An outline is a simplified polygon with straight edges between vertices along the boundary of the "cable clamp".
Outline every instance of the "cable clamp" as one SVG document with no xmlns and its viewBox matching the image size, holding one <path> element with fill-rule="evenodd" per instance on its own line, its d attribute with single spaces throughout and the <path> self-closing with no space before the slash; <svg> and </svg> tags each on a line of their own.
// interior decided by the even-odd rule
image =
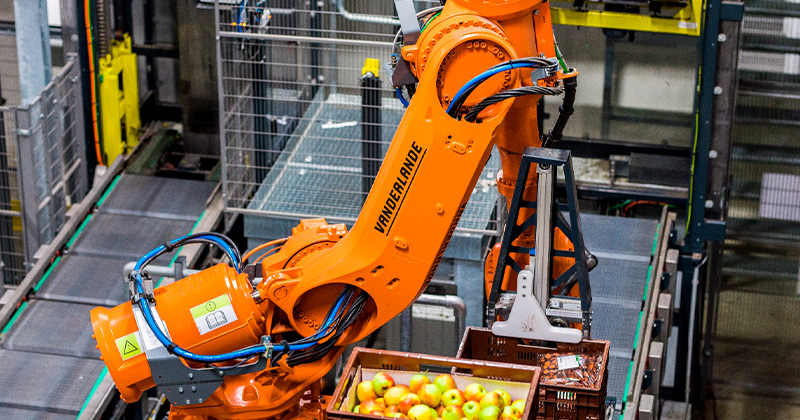
<svg viewBox="0 0 800 420">
<path fill-rule="evenodd" d="M 262 335 L 261 344 L 265 346 L 265 352 L 263 353 L 263 357 L 267 360 L 271 360 L 274 348 L 273 344 L 271 342 L 271 338 L 268 336 L 263 336 Z"/>
</svg>

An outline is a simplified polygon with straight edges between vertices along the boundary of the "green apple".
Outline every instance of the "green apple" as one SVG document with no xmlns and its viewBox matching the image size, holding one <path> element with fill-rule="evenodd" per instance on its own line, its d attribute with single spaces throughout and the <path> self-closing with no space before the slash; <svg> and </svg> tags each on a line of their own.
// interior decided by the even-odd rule
<svg viewBox="0 0 800 420">
<path fill-rule="evenodd" d="M 482 409 L 478 420 L 498 420 L 501 413 L 501 411 L 499 407 L 491 405 Z"/>
<path fill-rule="evenodd" d="M 383 397 L 387 406 L 398 405 L 402 397 L 410 392 L 409 386 L 404 385 L 395 385 L 387 390 Z"/>
<path fill-rule="evenodd" d="M 384 372 L 378 372 L 372 380 L 373 389 L 377 395 L 377 396 L 382 397 L 388 389 L 395 385 L 394 379 L 391 376 Z"/>
<path fill-rule="evenodd" d="M 428 405 L 430 407 L 436 407 L 441 403 L 442 393 L 438 386 L 434 384 L 427 384 L 422 386 L 417 394 L 422 404 Z"/>
<path fill-rule="evenodd" d="M 475 401 L 467 401 L 462 407 L 463 412 L 465 417 L 470 420 L 473 420 L 478 418 L 480 414 L 481 408 L 479 403 Z"/>
<path fill-rule="evenodd" d="M 360 405 L 356 405 L 353 409 L 353 413 L 359 413 Z"/>
<path fill-rule="evenodd" d="M 441 374 L 434 379 L 433 383 L 438 386 L 442 393 L 448 390 L 457 388 L 456 384 L 452 376 L 448 374 Z"/>
<path fill-rule="evenodd" d="M 442 405 L 449 406 L 453 405 L 457 406 L 461 406 L 467 401 L 464 392 L 458 389 L 452 389 L 445 391 L 442 395 Z"/>
<path fill-rule="evenodd" d="M 516 408 L 522 413 L 524 413 L 525 409 L 525 400 L 521 399 L 517 399 L 512 402 L 512 406 Z"/>
<path fill-rule="evenodd" d="M 429 378 L 424 374 L 420 373 L 412 376 L 409 386 L 412 393 L 417 393 L 423 385 L 430 384 L 431 382 Z"/>
<path fill-rule="evenodd" d="M 464 413 L 463 409 L 459 406 L 455 405 L 448 405 L 444 410 L 441 416 L 443 420 L 459 420 L 464 417 Z"/>
<path fill-rule="evenodd" d="M 487 391 L 483 385 L 477 383 L 473 383 L 468 385 L 465 389 L 464 394 L 467 401 L 472 401 L 479 402 L 487 392 Z"/>
<path fill-rule="evenodd" d="M 376 399 L 378 397 L 373 388 L 371 381 L 363 381 L 357 385 L 356 391 L 356 395 L 359 401 L 363 401 L 372 400 Z"/>
<path fill-rule="evenodd" d="M 496 406 L 500 411 L 504 406 L 504 402 L 501 394 L 493 391 L 488 393 L 481 399 L 480 403 L 481 409 L 485 409 L 487 407 L 492 406 Z M 499 410 L 498 413 L 499 416 Z"/>
<path fill-rule="evenodd" d="M 399 409 L 403 413 L 407 415 L 411 408 L 422 403 L 417 395 L 413 393 L 408 393 L 403 396 L 400 401 L 398 405 Z"/>
<path fill-rule="evenodd" d="M 440 417 L 436 409 L 432 408 L 430 408 L 431 414 L 434 420 L 439 419 L 440 419 Z"/>
<path fill-rule="evenodd" d="M 502 411 L 500 416 L 500 420 L 520 420 L 523 413 L 516 408 L 510 405 L 504 407 Z"/>
<path fill-rule="evenodd" d="M 510 395 L 507 391 L 500 389 L 499 389 L 492 391 L 498 393 L 502 398 L 505 407 L 512 404 L 512 399 Z"/>
<path fill-rule="evenodd" d="M 432 409 L 426 405 L 422 404 L 418 404 L 411 408 L 408 413 L 408 417 L 412 420 L 434 420 L 435 418 L 432 413 Z"/>
</svg>

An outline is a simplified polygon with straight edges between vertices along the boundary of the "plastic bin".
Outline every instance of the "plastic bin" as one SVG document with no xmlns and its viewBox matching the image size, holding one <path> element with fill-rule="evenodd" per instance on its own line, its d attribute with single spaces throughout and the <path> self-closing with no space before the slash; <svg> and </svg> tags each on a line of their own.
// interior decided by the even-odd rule
<svg viewBox="0 0 800 420">
<path fill-rule="evenodd" d="M 387 372 L 394 378 L 396 383 L 408 384 L 411 376 L 416 373 L 427 372 L 431 378 L 440 373 L 450 373 L 460 389 L 473 382 L 482 383 L 488 390 L 502 388 L 509 392 L 513 398 L 525 398 L 526 406 L 522 420 L 535 420 L 539 394 L 537 389 L 540 376 L 540 368 L 531 366 L 485 361 L 476 361 L 428 355 L 361 348 L 355 348 L 346 366 L 334 393 L 327 406 L 328 420 L 362 420 L 384 418 L 376 416 L 352 413 L 355 403 L 355 387 L 363 380 L 369 379 L 379 371 Z"/>
<path fill-rule="evenodd" d="M 605 401 L 608 378 L 608 358 L 610 342 L 605 340 L 584 340 L 579 344 L 557 343 L 555 347 L 546 347 L 527 345 L 519 339 L 496 337 L 489 329 L 469 327 L 466 331 L 457 355 L 459 359 L 496 361 L 533 366 L 538 366 L 541 357 L 546 355 L 575 353 L 590 356 L 598 356 L 598 370 L 602 372 L 602 378 L 592 387 L 569 385 L 552 385 L 539 381 L 539 408 L 535 419 L 548 420 L 604 420 Z"/>
</svg>

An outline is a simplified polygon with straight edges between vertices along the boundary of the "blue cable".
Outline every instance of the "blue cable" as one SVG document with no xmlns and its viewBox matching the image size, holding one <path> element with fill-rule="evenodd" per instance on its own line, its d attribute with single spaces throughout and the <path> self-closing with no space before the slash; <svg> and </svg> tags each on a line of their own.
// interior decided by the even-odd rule
<svg viewBox="0 0 800 420">
<path fill-rule="evenodd" d="M 219 355 L 198 355 L 175 345 L 162 331 L 155 321 L 149 301 L 145 299 L 140 299 L 139 304 L 147 324 L 161 344 L 168 348 L 172 346 L 172 352 L 176 355 L 187 360 L 203 363 L 219 363 L 237 359 L 248 358 L 265 353 L 270 347 L 274 348 L 274 345 L 258 345 Z M 330 313 L 326 318 L 318 331 L 309 338 L 314 339 L 319 339 L 306 343 L 288 345 L 290 351 L 307 349 L 317 344 L 321 338 L 327 336 L 335 318 L 344 303 L 346 307 L 353 295 L 352 291 L 345 294 L 340 295 Z M 146 254 L 138 260 L 134 268 L 137 293 L 144 294 L 140 270 L 146 262 L 165 250 L 165 246 L 161 245 Z M 234 253 L 227 243 L 212 235 L 201 235 L 194 238 L 209 240 L 224 249 L 235 263 L 239 264 Z M 170 244 L 184 240 L 189 236 L 185 236 L 170 242 Z"/>
<path fill-rule="evenodd" d="M 397 87 L 395 91 L 397 97 L 406 109 L 409 105 L 409 102 L 405 100 L 404 95 L 403 97 L 402 91 L 400 87 Z"/>
<path fill-rule="evenodd" d="M 513 63 L 505 65 L 499 66 L 488 70 L 476 76 L 465 84 L 454 96 L 449 105 L 446 112 L 449 114 L 454 103 L 458 103 L 461 97 L 464 93 L 469 91 L 475 86 L 481 83 L 490 77 L 502 72 L 518 68 L 538 68 L 544 66 L 534 63 Z"/>
</svg>

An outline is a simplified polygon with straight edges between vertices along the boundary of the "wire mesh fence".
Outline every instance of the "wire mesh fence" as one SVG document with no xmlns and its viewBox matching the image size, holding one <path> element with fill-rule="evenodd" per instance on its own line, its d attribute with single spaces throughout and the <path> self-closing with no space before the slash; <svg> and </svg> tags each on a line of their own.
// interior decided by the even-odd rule
<svg viewBox="0 0 800 420">
<path fill-rule="evenodd" d="M 220 106 L 223 166 L 223 186 L 227 211 L 231 214 L 247 214 L 288 219 L 311 217 L 325 217 L 333 221 L 351 223 L 357 218 L 372 182 L 404 113 L 404 106 L 395 96 L 384 65 L 390 60 L 399 27 L 392 0 L 333 0 L 325 2 L 265 1 L 246 0 L 232 4 L 217 2 Z M 499 161 L 494 156 L 485 169 L 459 225 L 459 230 L 480 233 L 496 233 L 496 223 L 493 216 L 498 196 L 494 184 Z M 416 10 L 424 10 L 441 5 L 439 1 L 415 1 Z M 381 66 L 365 66 L 366 59 L 377 59 Z"/>
<path fill-rule="evenodd" d="M 2 263 L 3 281 L 7 284 L 17 284 L 22 280 L 39 247 L 51 241 L 65 222 L 69 207 L 83 199 L 88 189 L 81 103 L 80 72 L 76 57 L 72 57 L 35 100 L 30 104 L 0 107 L 0 259 Z"/>
</svg>

